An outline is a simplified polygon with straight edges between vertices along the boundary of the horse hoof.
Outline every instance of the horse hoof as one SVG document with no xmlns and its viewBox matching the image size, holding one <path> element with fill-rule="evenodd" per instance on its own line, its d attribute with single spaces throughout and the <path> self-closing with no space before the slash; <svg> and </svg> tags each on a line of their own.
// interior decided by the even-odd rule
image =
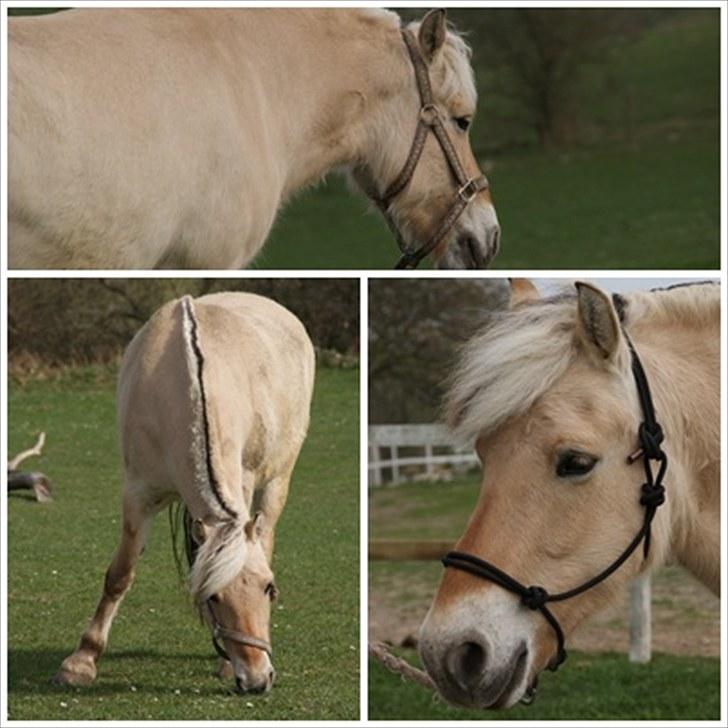
<svg viewBox="0 0 728 728">
<path fill-rule="evenodd" d="M 72 658 L 67 658 L 63 663 L 59 670 L 53 678 L 53 683 L 62 686 L 83 686 L 91 684 L 94 680 L 96 676 L 96 669 L 94 663 L 90 661 L 73 660 Z"/>
</svg>

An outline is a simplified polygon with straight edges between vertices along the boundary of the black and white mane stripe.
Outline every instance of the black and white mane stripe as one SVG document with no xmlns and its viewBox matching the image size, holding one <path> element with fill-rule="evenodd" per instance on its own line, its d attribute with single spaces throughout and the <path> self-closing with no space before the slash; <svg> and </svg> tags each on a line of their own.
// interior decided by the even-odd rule
<svg viewBox="0 0 728 728">
<path fill-rule="evenodd" d="M 200 395 L 201 405 L 202 430 L 207 476 L 211 489 L 219 505 L 231 518 L 236 519 L 238 515 L 225 501 L 222 495 L 219 484 L 215 476 L 212 460 L 210 441 L 210 431 L 207 404 L 207 398 L 203 375 L 203 371 L 205 362 L 199 342 L 198 329 L 198 323 L 195 317 L 192 305 L 192 299 L 186 295 L 182 300 L 183 310 L 189 326 L 189 341 L 196 363 L 196 377 Z"/>
</svg>

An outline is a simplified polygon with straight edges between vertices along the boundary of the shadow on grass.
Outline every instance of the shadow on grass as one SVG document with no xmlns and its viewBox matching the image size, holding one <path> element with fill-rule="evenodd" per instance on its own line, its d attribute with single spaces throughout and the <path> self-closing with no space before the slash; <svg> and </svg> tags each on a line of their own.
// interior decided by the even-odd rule
<svg viewBox="0 0 728 728">
<path fill-rule="evenodd" d="M 159 666 L 161 675 L 169 675 L 167 668 L 174 666 L 174 675 L 184 671 L 179 668 L 180 662 L 195 666 L 201 679 L 217 675 L 218 659 L 214 654 L 186 653 L 171 654 L 152 650 L 138 649 L 112 652 L 103 655 L 99 662 L 99 675 L 93 685 L 78 687 L 58 685 L 52 681 L 63 660 L 71 653 L 67 650 L 17 650 L 9 649 L 8 654 L 8 692 L 17 694 L 48 695 L 82 692 L 99 696 L 128 694 L 132 683 L 139 692 L 167 694 L 175 687 L 172 681 L 165 684 L 155 684 L 148 681 L 148 673 L 134 680 L 128 678 L 122 681 L 107 679 L 114 675 L 114 663 L 123 668 L 124 662 L 148 658 L 151 664 Z M 219 688 L 214 685 L 206 689 L 200 686 L 199 695 L 219 696 L 233 693 L 231 681 L 220 679 Z"/>
</svg>

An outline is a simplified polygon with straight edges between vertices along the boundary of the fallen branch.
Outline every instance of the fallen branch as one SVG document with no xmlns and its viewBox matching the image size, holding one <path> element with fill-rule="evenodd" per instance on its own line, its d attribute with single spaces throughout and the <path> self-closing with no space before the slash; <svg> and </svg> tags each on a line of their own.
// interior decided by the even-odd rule
<svg viewBox="0 0 728 728">
<path fill-rule="evenodd" d="M 404 660 L 392 654 L 384 643 L 378 642 L 374 643 L 369 643 L 368 650 L 370 656 L 377 660 L 387 669 L 391 672 L 401 675 L 403 678 L 416 683 L 432 691 L 436 691 L 435 685 L 427 673 L 414 667 Z"/>
<path fill-rule="evenodd" d="M 52 488 L 50 480 L 42 473 L 38 472 L 26 472 L 10 471 L 8 474 L 8 491 L 27 490 L 32 490 L 38 503 L 44 503 L 52 501 Z"/>
<path fill-rule="evenodd" d="M 18 466 L 29 457 L 40 455 L 45 441 L 45 433 L 41 432 L 36 443 L 33 447 L 18 454 L 8 464 L 8 491 L 27 490 L 32 490 L 38 502 L 44 503 L 52 500 L 52 484 L 46 475 L 40 472 L 22 472 L 18 470 Z"/>
<path fill-rule="evenodd" d="M 18 454 L 8 463 L 8 470 L 11 471 L 17 470 L 21 462 L 32 456 L 40 456 L 45 440 L 45 432 L 41 432 L 36 443 L 33 447 Z"/>
</svg>

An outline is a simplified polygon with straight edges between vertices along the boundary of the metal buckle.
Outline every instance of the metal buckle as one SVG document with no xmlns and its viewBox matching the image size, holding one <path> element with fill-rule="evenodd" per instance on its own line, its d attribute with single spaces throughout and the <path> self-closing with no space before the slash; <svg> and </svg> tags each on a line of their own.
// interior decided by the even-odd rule
<svg viewBox="0 0 728 728">
<path fill-rule="evenodd" d="M 419 116 L 421 121 L 426 125 L 430 127 L 434 125 L 439 117 L 439 111 L 434 103 L 428 103 L 430 104 L 425 104 L 421 107 Z"/>
<path fill-rule="evenodd" d="M 457 194 L 467 205 L 471 202 L 479 192 L 477 182 L 479 178 L 471 178 L 458 190 Z"/>
</svg>

